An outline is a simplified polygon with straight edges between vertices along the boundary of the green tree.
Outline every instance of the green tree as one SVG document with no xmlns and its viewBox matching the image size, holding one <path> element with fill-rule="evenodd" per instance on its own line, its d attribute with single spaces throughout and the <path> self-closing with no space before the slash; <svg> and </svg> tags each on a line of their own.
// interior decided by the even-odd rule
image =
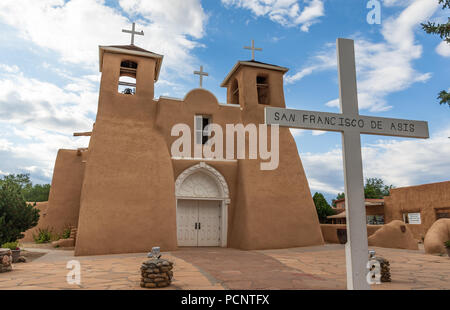
<svg viewBox="0 0 450 310">
<path fill-rule="evenodd" d="M 390 190 L 395 187 L 392 185 L 385 185 L 383 180 L 380 178 L 367 178 L 365 182 L 364 191 L 364 195 L 366 199 L 381 199 L 386 196 L 390 196 Z M 338 193 L 337 197 L 333 201 L 332 203 L 335 207 L 335 201 L 341 199 L 345 198 L 345 193 Z"/>
<path fill-rule="evenodd" d="M 328 203 L 323 195 L 323 194 L 316 192 L 313 197 L 313 199 L 319 219 L 320 223 L 325 223 L 327 219 L 327 216 L 334 215 L 334 211 Z"/>
<path fill-rule="evenodd" d="M 25 200 L 29 202 L 37 202 L 48 201 L 50 189 L 50 184 L 42 184 L 44 185 L 39 184 L 35 184 L 34 186 L 26 188 L 22 191 L 24 196 Z"/>
<path fill-rule="evenodd" d="M 10 181 L 16 184 L 20 187 L 20 190 L 23 195 L 25 200 L 29 202 L 35 202 L 48 201 L 49 194 L 50 188 L 50 184 L 35 184 L 34 186 L 30 180 L 29 174 L 9 174 L 11 175 L 4 176 L 3 179 L 0 179 L 0 184 L 6 181 Z"/>
<path fill-rule="evenodd" d="M 364 192 L 365 198 L 374 199 L 381 199 L 386 196 L 389 196 L 390 192 L 390 191 L 393 187 L 393 185 L 385 185 L 383 180 L 379 178 L 368 178 L 367 180 L 366 178 L 366 183 L 364 188 Z"/>
<path fill-rule="evenodd" d="M 20 180 L 20 178 L 16 179 L 12 177 L 5 177 L 0 183 L 0 244 L 8 242 L 13 242 L 23 237 L 23 232 L 37 225 L 39 218 L 39 210 L 30 204 L 27 204 L 23 196 L 22 189 L 23 184 Z"/>
<path fill-rule="evenodd" d="M 421 24 L 424 31 L 429 34 L 435 34 L 439 35 L 441 39 L 445 40 L 450 45 L 450 18 L 449 16 L 446 24 L 438 24 L 429 22 Z M 440 104 L 447 104 L 450 108 L 450 93 L 444 90 L 442 90 L 436 99 L 440 99 Z M 450 9 L 450 0 L 438 0 L 439 4 L 443 4 L 442 9 Z"/>
</svg>

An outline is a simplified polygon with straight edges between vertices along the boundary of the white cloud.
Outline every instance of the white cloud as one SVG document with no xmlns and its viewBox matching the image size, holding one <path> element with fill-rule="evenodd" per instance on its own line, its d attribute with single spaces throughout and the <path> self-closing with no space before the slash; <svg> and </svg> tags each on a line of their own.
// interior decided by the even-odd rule
<svg viewBox="0 0 450 310">
<path fill-rule="evenodd" d="M 450 126 L 426 140 L 414 139 L 390 140 L 381 140 L 375 143 L 364 145 L 362 149 L 364 178 L 375 177 L 382 178 L 386 184 L 392 184 L 397 187 L 408 186 L 449 180 L 450 162 L 450 145 L 449 140 Z M 341 148 L 340 147 L 324 153 L 304 153 L 300 154 L 308 179 L 312 191 L 321 191 L 333 194 L 343 191 L 343 165 Z"/>
<path fill-rule="evenodd" d="M 314 130 L 307 130 L 295 128 L 289 128 L 291 133 L 292 134 L 294 138 L 302 136 L 306 134 L 310 134 L 313 136 L 319 136 L 327 133 L 326 131 Z"/>
<path fill-rule="evenodd" d="M 42 0 L 38 1 L 18 0 L 1 0 L 0 5 L 0 20 L 17 30 L 18 34 L 24 39 L 28 40 L 43 48 L 57 52 L 63 62 L 78 64 L 93 71 L 98 69 L 98 45 L 112 45 L 129 44 L 129 36 L 120 31 L 130 28 L 130 21 L 116 9 L 107 6 L 105 0 Z M 191 66 L 195 60 L 191 53 L 192 49 L 200 45 L 190 37 L 197 39 L 202 37 L 207 19 L 199 0 L 180 1 L 138 0 L 122 0 L 118 3 L 136 19 L 138 30 L 144 30 L 145 36 L 136 38 L 136 45 L 165 55 L 163 70 L 169 69 L 175 74 L 186 74 L 192 70 Z"/>
<path fill-rule="evenodd" d="M 3 64 L 0 64 L 0 71 L 4 71 L 2 72 L 0 72 L 0 74 L 4 72 L 9 73 L 16 73 L 20 71 L 19 67 L 15 65 L 11 66 Z"/>
<path fill-rule="evenodd" d="M 22 125 L 29 124 L 36 128 L 43 128 L 56 131 L 69 133 L 78 128 L 82 129 L 90 127 L 93 121 L 86 116 L 87 112 L 95 111 L 97 94 L 86 91 L 79 93 L 64 90 L 53 84 L 26 77 L 21 73 L 16 73 L 0 79 L 0 120 L 12 124 Z"/>
<path fill-rule="evenodd" d="M 312 24 L 318 23 L 320 17 L 324 16 L 324 9 L 323 0 L 304 0 L 303 8 L 300 8 L 299 1 L 295 0 L 222 0 L 222 3 L 228 7 L 233 6 L 250 10 L 257 16 L 268 16 L 273 21 L 287 27 L 300 26 L 300 30 L 307 32 Z"/>
<path fill-rule="evenodd" d="M 290 128 L 289 127 L 291 134 L 294 136 L 292 137 L 297 137 L 302 136 L 305 132 L 306 131 L 302 129 Z M 0 145 L 1 147 L 1 142 Z"/>
<path fill-rule="evenodd" d="M 391 108 L 384 99 L 388 94 L 409 88 L 413 83 L 424 82 L 431 78 L 431 73 L 421 73 L 413 68 L 413 62 L 422 56 L 422 46 L 415 42 L 414 32 L 420 23 L 431 17 L 438 7 L 438 3 L 431 3 L 427 0 L 408 1 L 409 5 L 397 16 L 384 18 L 382 32 L 384 40 L 380 42 L 372 42 L 358 36 L 355 39 L 355 55 L 357 68 L 359 105 L 360 109 L 367 109 L 371 111 L 385 111 Z M 332 68 L 336 68 L 336 62 L 331 60 L 336 58 L 335 53 L 330 51 L 331 42 L 325 46 L 328 52 L 319 52 L 317 56 L 313 57 L 311 62 L 295 74 L 286 78 L 286 82 L 291 83 L 298 81 L 311 74 Z M 333 99 L 326 103 L 327 106 L 338 107 L 339 103 L 338 99 Z M 390 1 L 390 5 L 405 4 L 402 2 Z M 335 51 L 335 46 L 331 49 Z"/>
<path fill-rule="evenodd" d="M 97 93 L 88 89 L 75 92 L 59 87 L 53 84 L 26 77 L 21 71 L 8 74 L 3 74 L 0 78 L 0 136 L 0 160 L 2 168 L 13 173 L 30 172 L 34 180 L 47 183 L 50 179 L 57 151 L 61 148 L 75 148 L 87 145 L 88 140 L 71 137 L 72 133 L 77 130 L 88 130 L 92 128 L 93 119 L 89 118 L 88 114 L 96 109 Z"/>
<path fill-rule="evenodd" d="M 316 73 L 334 68 L 336 68 L 337 64 L 335 48 L 335 44 L 326 44 L 323 50 L 314 56 L 309 60 L 307 65 L 294 74 L 292 75 L 287 74 L 284 79 L 285 84 L 292 84 L 299 81 L 305 77 L 311 74 Z"/>
<path fill-rule="evenodd" d="M 450 44 L 444 41 L 443 41 L 437 46 L 436 51 L 436 52 L 440 55 L 444 57 L 450 57 Z"/>
</svg>

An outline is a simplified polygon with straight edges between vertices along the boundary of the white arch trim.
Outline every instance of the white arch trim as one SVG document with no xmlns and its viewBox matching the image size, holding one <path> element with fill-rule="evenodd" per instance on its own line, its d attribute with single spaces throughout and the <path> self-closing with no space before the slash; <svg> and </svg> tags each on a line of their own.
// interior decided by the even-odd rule
<svg viewBox="0 0 450 310">
<path fill-rule="evenodd" d="M 219 200 L 227 200 L 229 204 L 229 189 L 226 181 L 222 174 L 217 170 L 213 167 L 204 162 L 200 162 L 200 163 L 190 167 L 182 172 L 177 178 L 175 185 L 175 191 L 177 198 L 213 198 Z M 219 191 L 219 195 L 215 195 L 215 197 L 209 197 L 193 196 L 195 195 L 189 196 L 183 195 L 182 190 L 182 186 L 186 179 L 192 175 L 199 172 L 202 172 L 210 176 L 214 180 Z"/>
<path fill-rule="evenodd" d="M 213 167 L 201 161 L 200 163 L 190 167 L 182 172 L 177 178 L 175 184 L 175 188 L 177 207 L 178 209 L 178 200 L 183 199 L 208 200 L 216 200 L 221 201 L 221 220 L 220 247 L 227 247 L 228 214 L 228 206 L 230 202 L 229 193 L 229 189 L 226 181 L 222 174 Z M 217 190 L 213 190 L 209 191 L 210 195 L 201 193 L 199 196 L 194 191 L 186 195 L 186 193 L 183 189 L 183 183 L 191 176 L 199 172 L 205 174 L 211 178 L 215 183 Z"/>
</svg>

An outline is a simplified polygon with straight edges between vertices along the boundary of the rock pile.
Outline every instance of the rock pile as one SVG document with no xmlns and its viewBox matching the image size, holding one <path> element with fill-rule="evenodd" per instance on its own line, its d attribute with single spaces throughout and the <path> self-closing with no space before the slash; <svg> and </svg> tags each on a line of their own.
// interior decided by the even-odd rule
<svg viewBox="0 0 450 310">
<path fill-rule="evenodd" d="M 141 274 L 142 276 L 140 286 L 147 288 L 165 287 L 170 285 L 172 280 L 173 274 L 173 263 L 167 260 L 158 258 L 154 258 L 149 260 L 142 263 L 141 270 Z"/>
<path fill-rule="evenodd" d="M 372 256 L 370 259 L 371 263 L 373 261 L 377 261 L 380 265 L 380 281 L 383 282 L 391 282 L 390 265 L 389 261 L 381 257 Z M 374 266 L 373 266 L 369 269 L 372 270 L 374 269 Z M 375 278 L 375 275 L 373 275 L 372 278 Z"/>
<path fill-rule="evenodd" d="M 373 259 L 377 260 L 380 264 L 381 274 L 381 282 L 391 282 L 390 265 L 389 261 L 381 257 L 374 257 Z"/>
<path fill-rule="evenodd" d="M 10 249 L 8 249 L 0 248 L 0 273 L 11 271 L 12 271 L 12 265 L 11 267 L 12 259 L 12 253 Z"/>
</svg>

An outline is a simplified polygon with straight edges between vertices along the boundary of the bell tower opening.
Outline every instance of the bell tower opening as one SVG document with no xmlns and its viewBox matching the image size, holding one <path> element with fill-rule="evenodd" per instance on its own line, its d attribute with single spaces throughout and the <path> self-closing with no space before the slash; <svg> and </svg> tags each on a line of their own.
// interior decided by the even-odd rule
<svg viewBox="0 0 450 310">
<path fill-rule="evenodd" d="M 231 103 L 234 104 L 239 105 L 239 87 L 237 79 L 234 79 L 231 88 L 232 95 L 231 98 Z"/>
<path fill-rule="evenodd" d="M 256 82 L 258 101 L 259 104 L 268 105 L 270 104 L 269 99 L 270 98 L 269 89 L 268 77 L 265 75 L 257 75 Z"/>
<path fill-rule="evenodd" d="M 138 64 L 132 61 L 127 60 L 121 62 L 120 69 L 119 81 L 118 86 L 118 92 L 122 94 L 131 95 L 136 95 L 136 79 Z"/>
</svg>

